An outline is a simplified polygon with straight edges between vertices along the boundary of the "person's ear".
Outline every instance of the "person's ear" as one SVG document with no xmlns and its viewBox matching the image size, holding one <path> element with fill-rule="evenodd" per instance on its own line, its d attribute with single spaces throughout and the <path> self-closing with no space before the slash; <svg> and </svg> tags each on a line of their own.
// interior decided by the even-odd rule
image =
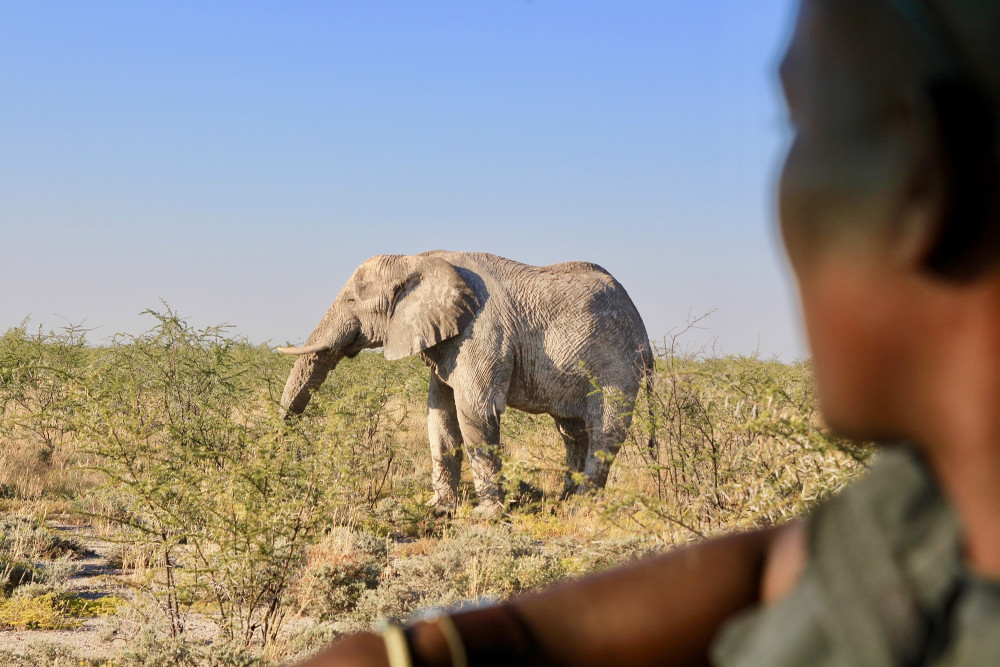
<svg viewBox="0 0 1000 667">
<path fill-rule="evenodd" d="M 894 208 L 888 240 L 891 258 L 897 266 L 905 270 L 923 272 L 926 268 L 927 258 L 931 254 L 944 223 L 946 205 L 944 174 L 936 149 L 930 146 L 931 142 L 926 141 L 922 147 L 908 146 L 910 155 L 902 186 L 899 190 Z M 924 133 L 925 138 L 931 134 Z"/>
<path fill-rule="evenodd" d="M 999 185 L 996 152 L 996 128 L 989 102 L 979 88 L 961 79 L 935 82 L 927 88 L 931 111 L 922 159 L 914 166 L 905 204 L 901 208 L 893 242 L 896 258 L 905 264 L 929 273 L 937 278 L 954 281 L 972 280 L 1000 262 L 1000 219 L 996 202 Z"/>
</svg>

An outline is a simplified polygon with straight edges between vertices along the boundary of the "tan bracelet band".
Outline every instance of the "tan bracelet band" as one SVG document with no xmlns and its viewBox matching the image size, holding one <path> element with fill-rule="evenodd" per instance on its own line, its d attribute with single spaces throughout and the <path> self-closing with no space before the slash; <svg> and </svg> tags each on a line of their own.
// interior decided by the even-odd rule
<svg viewBox="0 0 1000 667">
<path fill-rule="evenodd" d="M 387 653 L 389 667 L 413 667 L 413 663 L 405 634 L 403 628 L 398 625 L 392 624 L 388 624 L 380 630 L 380 634 L 384 642 Z"/>
<path fill-rule="evenodd" d="M 461 635 L 450 616 L 446 615 L 441 615 L 431 621 L 436 624 L 444 637 L 448 646 L 451 660 L 451 667 L 468 667 L 468 660 L 463 640 Z"/>
</svg>

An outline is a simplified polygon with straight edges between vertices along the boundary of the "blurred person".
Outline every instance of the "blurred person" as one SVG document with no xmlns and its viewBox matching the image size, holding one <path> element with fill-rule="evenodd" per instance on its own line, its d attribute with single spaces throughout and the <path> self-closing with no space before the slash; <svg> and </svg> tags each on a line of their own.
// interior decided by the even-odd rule
<svg viewBox="0 0 1000 667">
<path fill-rule="evenodd" d="M 793 39 L 779 70 L 795 135 L 782 171 L 779 196 L 782 237 L 799 289 L 823 414 L 832 429 L 849 437 L 886 443 L 869 474 L 798 522 L 707 541 L 497 605 L 342 640 L 307 662 L 308 667 L 366 665 L 688 665 L 1000 665 L 1000 201 L 997 124 L 1000 119 L 1000 3 L 993 0 L 802 0 Z"/>
</svg>

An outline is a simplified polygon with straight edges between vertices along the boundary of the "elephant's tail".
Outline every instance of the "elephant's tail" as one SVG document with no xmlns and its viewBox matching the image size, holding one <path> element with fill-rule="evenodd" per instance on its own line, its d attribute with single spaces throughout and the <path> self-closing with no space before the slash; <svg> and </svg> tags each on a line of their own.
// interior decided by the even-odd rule
<svg viewBox="0 0 1000 667">
<path fill-rule="evenodd" d="M 649 436 L 647 444 L 647 448 L 653 462 L 658 462 L 658 449 L 656 437 L 656 418 L 654 408 L 655 364 L 655 360 L 650 349 L 649 349 L 647 361 L 644 370 L 644 381 L 646 393 L 646 404 Z"/>
</svg>

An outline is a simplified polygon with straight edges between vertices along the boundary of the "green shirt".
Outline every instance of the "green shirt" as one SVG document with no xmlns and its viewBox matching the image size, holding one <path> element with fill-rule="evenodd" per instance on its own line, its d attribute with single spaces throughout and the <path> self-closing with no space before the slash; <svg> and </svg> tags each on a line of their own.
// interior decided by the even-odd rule
<svg viewBox="0 0 1000 667">
<path fill-rule="evenodd" d="M 914 665 L 944 667 L 1000 665 L 1000 582 L 989 582 L 972 576 L 962 565 L 958 520 L 940 493 L 918 455 L 908 447 L 886 448 L 867 476 L 815 510 L 808 522 L 808 562 L 798 585 L 790 595 L 773 605 L 755 608 L 732 619 L 721 631 L 712 650 L 714 664 L 724 667 L 777 667 L 785 665 L 851 666 Z"/>
</svg>

